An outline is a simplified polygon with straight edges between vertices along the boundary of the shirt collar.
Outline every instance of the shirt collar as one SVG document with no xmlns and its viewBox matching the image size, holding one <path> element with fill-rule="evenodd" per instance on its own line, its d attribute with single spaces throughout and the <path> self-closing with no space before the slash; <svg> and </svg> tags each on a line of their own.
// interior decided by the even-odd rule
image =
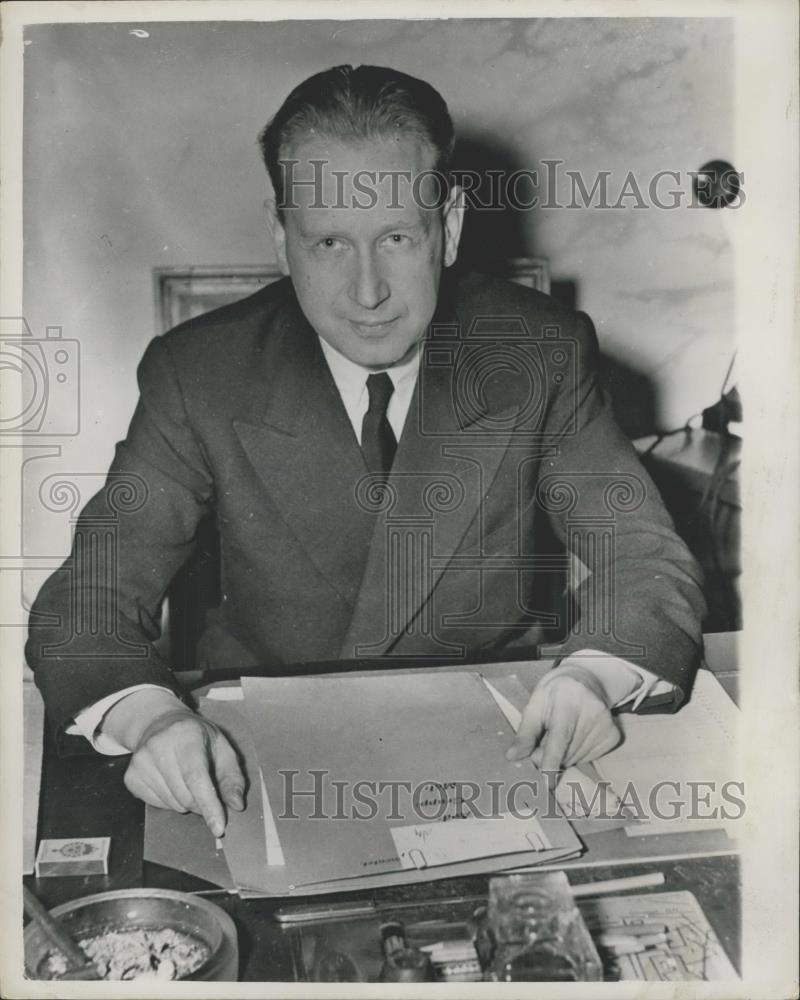
<svg viewBox="0 0 800 1000">
<path fill-rule="evenodd" d="M 319 342 L 334 380 L 340 393 L 344 397 L 358 398 L 365 389 L 367 376 L 373 371 L 352 361 L 326 341 L 320 337 Z M 401 363 L 384 369 L 389 375 L 396 390 L 410 382 L 415 380 L 418 372 L 422 345 L 421 340 L 410 356 Z"/>
</svg>

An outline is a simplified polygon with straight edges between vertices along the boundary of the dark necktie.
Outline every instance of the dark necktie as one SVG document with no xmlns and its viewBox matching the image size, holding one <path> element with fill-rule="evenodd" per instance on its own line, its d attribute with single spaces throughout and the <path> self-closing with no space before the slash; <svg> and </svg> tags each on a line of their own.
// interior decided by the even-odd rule
<svg viewBox="0 0 800 1000">
<path fill-rule="evenodd" d="M 385 372 L 369 375 L 366 382 L 369 400 L 369 406 L 362 423 L 361 446 L 368 469 L 371 473 L 387 475 L 391 467 L 397 444 L 392 428 L 387 417 L 387 409 L 394 387 L 390 376 Z"/>
</svg>

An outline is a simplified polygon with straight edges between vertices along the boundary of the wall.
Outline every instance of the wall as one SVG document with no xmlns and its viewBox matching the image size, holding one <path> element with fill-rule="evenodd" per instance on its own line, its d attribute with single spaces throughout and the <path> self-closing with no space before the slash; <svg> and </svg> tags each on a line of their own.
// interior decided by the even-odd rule
<svg viewBox="0 0 800 1000">
<path fill-rule="evenodd" d="M 136 398 L 135 366 L 154 330 L 152 267 L 161 265 L 259 263 L 272 255 L 260 207 L 267 188 L 254 137 L 294 84 L 318 69 L 341 62 L 388 64 L 431 81 L 444 94 L 476 160 L 525 167 L 558 158 L 590 180 L 600 170 L 609 170 L 612 200 L 630 169 L 645 183 L 659 170 L 695 170 L 709 158 L 733 158 L 731 73 L 733 37 L 726 20 L 560 20 L 555 21 L 365 22 L 54 25 L 30 28 L 25 40 L 25 314 L 36 336 L 55 323 L 81 344 L 81 433 L 62 442 L 60 457 L 28 462 L 26 545 L 31 554 L 64 552 L 70 527 L 64 515 L 41 516 L 34 495 L 43 475 L 58 471 L 103 473 L 126 426 Z M 671 427 L 716 399 L 732 350 L 731 251 L 725 228 L 730 211 L 634 209 L 629 198 L 624 209 L 550 210 L 521 213 L 499 228 L 509 252 L 547 255 L 554 277 L 595 320 L 604 350 L 614 363 L 614 387 L 624 416 L 631 389 L 644 386 L 654 424 Z"/>
</svg>

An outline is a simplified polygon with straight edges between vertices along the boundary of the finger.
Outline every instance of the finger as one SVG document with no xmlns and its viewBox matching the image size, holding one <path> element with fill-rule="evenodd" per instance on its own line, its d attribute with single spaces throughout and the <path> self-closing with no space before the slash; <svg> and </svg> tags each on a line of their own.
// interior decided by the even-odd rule
<svg viewBox="0 0 800 1000">
<path fill-rule="evenodd" d="M 601 743 L 605 743 L 612 733 L 618 740 L 621 736 L 613 717 L 607 707 L 597 699 L 582 700 L 579 709 L 579 715 L 569 754 L 586 759 L 588 754 L 593 753 L 598 754 L 597 748 Z"/>
<path fill-rule="evenodd" d="M 195 746 L 190 749 L 181 763 L 183 778 L 193 798 L 197 810 L 202 816 L 214 837 L 221 837 L 225 828 L 225 817 L 223 808 L 209 772 L 209 762 L 207 753 L 204 746 Z"/>
<path fill-rule="evenodd" d="M 150 805 L 160 808 L 167 809 L 171 808 L 161 797 L 141 776 L 129 767 L 124 776 L 124 783 L 132 795 Z"/>
<path fill-rule="evenodd" d="M 176 753 L 175 749 L 170 743 L 163 747 L 156 744 L 149 754 L 149 758 L 155 771 L 160 775 L 172 794 L 186 811 L 201 812 L 191 790 L 186 783 L 182 770 L 182 762 L 186 751 Z M 140 753 L 146 753 L 152 749 L 149 745 Z M 200 753 L 204 752 L 201 746 Z"/>
<path fill-rule="evenodd" d="M 182 782 L 178 784 L 172 780 L 172 775 L 153 756 L 146 747 L 134 754 L 131 767 L 152 790 L 158 794 L 170 809 L 179 812 L 187 812 L 193 807 L 191 796 L 185 786 L 181 789 Z"/>
<path fill-rule="evenodd" d="M 222 733 L 218 732 L 215 736 L 212 743 L 212 752 L 214 764 L 214 771 L 220 796 L 227 806 L 237 811 L 243 810 L 245 805 L 244 798 L 245 780 L 235 751 L 227 739 Z"/>
<path fill-rule="evenodd" d="M 534 692 L 523 712 L 514 744 L 506 751 L 506 758 L 510 760 L 519 760 L 529 755 L 538 744 L 544 731 L 545 724 L 544 720 L 545 696 L 540 692 Z"/>
<path fill-rule="evenodd" d="M 141 752 L 153 762 L 153 766 L 162 777 L 171 792 L 186 809 L 202 815 L 203 810 L 185 779 L 186 766 L 196 762 L 201 770 L 209 771 L 208 754 L 216 729 L 203 723 L 193 715 L 189 720 L 183 719 L 153 736 Z"/>
<path fill-rule="evenodd" d="M 564 766 L 568 766 L 585 751 L 589 751 L 595 746 L 605 730 L 606 720 L 602 711 L 595 713 L 591 707 L 580 705 L 574 709 L 577 715 L 577 719 L 573 729 L 567 752 L 564 759 Z"/>
<path fill-rule="evenodd" d="M 565 717 L 554 713 L 555 717 L 544 737 L 542 748 L 542 760 L 541 769 L 545 774 L 552 773 L 556 774 L 562 769 L 572 738 L 574 730 L 574 722 L 569 716 Z"/>
<path fill-rule="evenodd" d="M 546 771 L 544 767 L 543 757 L 544 753 L 544 740 L 534 751 L 531 757 L 532 762 L 540 771 L 544 776 L 548 783 L 548 787 L 552 787 L 556 784 L 560 777 L 560 772 L 554 773 Z"/>
<path fill-rule="evenodd" d="M 608 726 L 593 733 L 591 739 L 585 740 L 579 749 L 570 756 L 569 763 L 574 764 L 593 761 L 598 759 L 613 750 L 619 743 L 621 739 L 621 733 L 613 722 Z"/>
</svg>

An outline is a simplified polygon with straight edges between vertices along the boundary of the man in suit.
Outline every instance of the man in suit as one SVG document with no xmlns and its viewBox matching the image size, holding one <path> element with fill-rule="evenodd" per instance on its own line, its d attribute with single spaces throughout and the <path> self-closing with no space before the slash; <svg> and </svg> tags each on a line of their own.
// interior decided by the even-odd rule
<svg viewBox="0 0 800 1000">
<path fill-rule="evenodd" d="M 28 653 L 61 748 L 132 754 L 125 781 L 132 793 L 160 807 L 201 812 L 216 836 L 224 830 L 226 810 L 243 808 L 244 780 L 227 737 L 188 707 L 154 646 L 165 588 L 193 549 L 199 519 L 213 511 L 221 541 L 221 605 L 202 642 L 203 665 L 280 671 L 287 664 L 359 657 L 461 659 L 539 645 L 555 623 L 536 601 L 542 581 L 565 571 L 564 553 L 579 557 L 589 576 L 575 590 L 576 609 L 555 667 L 530 698 L 510 758 L 531 754 L 546 771 L 599 757 L 620 739 L 610 709 L 624 704 L 678 706 L 689 688 L 698 657 L 703 606 L 697 567 L 675 533 L 654 488 L 609 414 L 596 380 L 597 343 L 589 319 L 523 287 L 476 275 L 451 277 L 463 224 L 463 194 L 444 180 L 453 143 L 452 125 L 443 98 L 427 84 L 391 69 L 337 67 L 310 78 L 294 90 L 260 138 L 276 197 L 268 214 L 284 279 L 240 302 L 180 326 L 150 343 L 139 369 L 140 400 L 105 487 L 84 509 L 70 558 L 42 589 L 35 606 Z M 92 549 L 90 526 L 115 522 L 114 546 Z M 325 705 L 308 705 L 308 726 Z"/>
</svg>

